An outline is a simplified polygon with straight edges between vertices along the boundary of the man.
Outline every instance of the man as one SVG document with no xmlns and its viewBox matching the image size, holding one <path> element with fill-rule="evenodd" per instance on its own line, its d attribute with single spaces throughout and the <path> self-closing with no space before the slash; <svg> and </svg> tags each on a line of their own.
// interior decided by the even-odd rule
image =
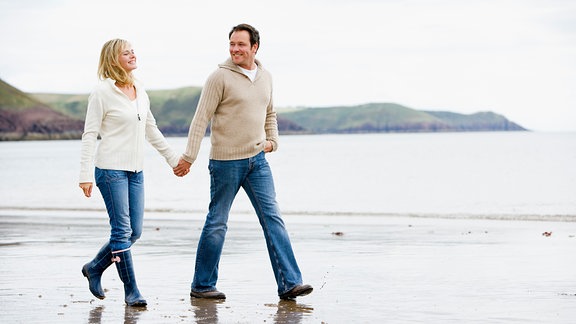
<svg viewBox="0 0 576 324">
<path fill-rule="evenodd" d="M 195 272 L 190 295 L 197 298 L 226 299 L 225 294 L 217 290 L 218 268 L 227 229 L 227 222 L 231 206 L 240 186 L 244 189 L 254 207 L 265 236 L 268 252 L 278 287 L 278 293 L 281 299 L 292 299 L 312 293 L 313 287 L 302 284 L 302 277 L 276 201 L 273 177 L 264 154 L 277 150 L 278 144 L 278 133 L 276 113 L 273 107 L 271 76 L 255 58 L 260 44 L 259 32 L 251 25 L 241 24 L 232 28 L 229 34 L 229 46 L 230 58 L 219 66 L 209 77 L 205 83 L 197 109 L 190 127 L 186 150 L 174 172 L 178 176 L 185 175 L 196 158 L 207 126 L 211 123 L 211 145 L 209 166 L 211 181 L 209 209 L 197 248 Z"/>
</svg>

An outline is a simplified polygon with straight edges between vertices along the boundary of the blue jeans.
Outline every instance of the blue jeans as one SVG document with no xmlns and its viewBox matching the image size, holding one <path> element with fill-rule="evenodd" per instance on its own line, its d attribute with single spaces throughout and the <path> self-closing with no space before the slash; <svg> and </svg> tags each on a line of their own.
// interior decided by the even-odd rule
<svg viewBox="0 0 576 324">
<path fill-rule="evenodd" d="M 245 190 L 255 210 L 264 233 L 270 259 L 278 288 L 278 294 L 283 294 L 302 282 L 302 276 L 296 261 L 290 241 L 276 201 L 274 184 L 271 170 L 265 158 L 265 153 L 261 152 L 257 155 L 247 159 L 226 161 L 216 160 L 209 160 L 209 169 L 211 177 L 211 200 L 208 212 L 198 245 L 196 259 L 194 279 L 191 287 L 193 291 L 202 292 L 215 290 L 218 277 L 218 267 L 227 229 L 227 222 L 232 203 L 241 186 Z"/>
<path fill-rule="evenodd" d="M 144 207 L 144 179 L 142 171 L 138 172 L 102 169 L 95 168 L 95 180 L 98 187 L 104 200 L 109 217 L 110 227 L 111 225 L 110 246 L 112 251 L 124 250 L 130 248 L 142 234 Z"/>
</svg>

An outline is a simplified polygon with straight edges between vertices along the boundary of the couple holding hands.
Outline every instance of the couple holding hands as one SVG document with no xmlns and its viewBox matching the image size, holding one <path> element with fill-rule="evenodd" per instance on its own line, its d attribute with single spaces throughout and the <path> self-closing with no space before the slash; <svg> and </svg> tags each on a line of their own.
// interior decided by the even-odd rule
<svg viewBox="0 0 576 324">
<path fill-rule="evenodd" d="M 259 31 L 247 24 L 241 24 L 233 27 L 229 33 L 229 58 L 210 75 L 204 85 L 194 118 L 191 123 L 185 152 L 180 156 L 171 148 L 158 128 L 151 112 L 149 98 L 132 73 L 137 67 L 135 54 L 129 42 L 116 38 L 105 43 L 101 51 L 97 75 L 102 80 L 89 97 L 81 150 L 80 186 L 86 197 L 90 197 L 94 182 L 99 189 L 107 209 L 111 231 L 110 237 L 94 258 L 82 267 L 82 273 L 88 279 L 90 292 L 99 299 L 106 298 L 100 282 L 102 274 L 114 262 L 124 287 L 126 305 L 145 307 L 147 303 L 138 290 L 130 248 L 142 235 L 144 207 L 143 158 L 145 141 L 149 142 L 166 160 L 177 176 L 185 176 L 197 157 L 203 137 L 209 124 L 211 143 L 209 167 L 211 181 L 209 208 L 197 248 L 195 268 L 190 295 L 194 298 L 226 299 L 225 294 L 217 290 L 218 268 L 227 229 L 228 214 L 239 188 L 244 188 L 255 210 L 264 233 L 270 260 L 275 277 L 279 298 L 288 300 L 311 293 L 314 288 L 304 283 L 276 200 L 273 177 L 264 154 L 277 150 L 278 144 L 278 131 L 276 113 L 273 106 L 271 76 L 255 57 L 260 45 Z"/>
</svg>

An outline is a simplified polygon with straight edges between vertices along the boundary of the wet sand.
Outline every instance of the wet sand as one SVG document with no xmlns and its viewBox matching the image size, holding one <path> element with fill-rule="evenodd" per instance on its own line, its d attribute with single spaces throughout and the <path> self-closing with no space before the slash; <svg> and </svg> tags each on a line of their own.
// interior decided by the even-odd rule
<svg viewBox="0 0 576 324">
<path fill-rule="evenodd" d="M 0 210 L 0 323 L 343 323 L 573 323 L 576 315 L 576 222 L 562 222 L 419 218 L 403 216 L 354 216 L 286 215 L 285 220 L 305 281 L 316 288 L 312 294 L 293 301 L 279 301 L 263 238 L 255 216 L 250 214 L 232 214 L 221 263 L 218 289 L 226 293 L 226 301 L 197 300 L 189 297 L 196 246 L 204 216 L 147 212 L 143 238 L 132 248 L 139 288 L 150 304 L 145 310 L 124 307 L 122 286 L 115 269 L 110 267 L 101 279 L 108 298 L 99 301 L 89 293 L 86 280 L 80 273 L 81 266 L 95 254 L 108 235 L 107 218 L 103 212 L 39 211 Z"/>
</svg>

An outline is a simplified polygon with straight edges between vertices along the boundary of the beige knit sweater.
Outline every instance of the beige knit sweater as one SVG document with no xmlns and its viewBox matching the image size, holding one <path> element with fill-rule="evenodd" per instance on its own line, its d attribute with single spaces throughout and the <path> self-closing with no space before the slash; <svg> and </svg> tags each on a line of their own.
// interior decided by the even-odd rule
<svg viewBox="0 0 576 324">
<path fill-rule="evenodd" d="M 278 131 L 276 113 L 273 107 L 272 92 L 272 79 L 270 73 L 262 68 L 261 63 L 256 59 L 258 71 L 253 83 L 229 58 L 226 62 L 218 65 L 218 69 L 209 76 L 203 88 L 196 112 L 190 126 L 186 150 L 182 158 L 192 164 L 196 159 L 207 127 L 210 122 L 211 141 L 210 159 L 221 160 L 232 160 L 248 158 L 257 154 L 264 149 L 266 141 L 271 141 L 274 151 L 278 146 Z"/>
</svg>

